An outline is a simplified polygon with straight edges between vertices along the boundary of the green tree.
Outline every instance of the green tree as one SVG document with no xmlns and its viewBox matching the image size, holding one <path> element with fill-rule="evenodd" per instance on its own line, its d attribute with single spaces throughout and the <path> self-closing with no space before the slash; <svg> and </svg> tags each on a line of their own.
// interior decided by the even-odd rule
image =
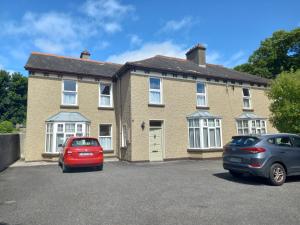
<svg viewBox="0 0 300 225">
<path fill-rule="evenodd" d="M 234 69 L 239 71 L 246 72 L 268 78 L 274 78 L 282 72 L 287 71 L 294 71 L 300 68 L 300 28 L 296 28 L 296 29 L 289 31 L 280 30 L 273 33 L 273 35 L 261 42 L 260 46 L 249 58 L 247 63 L 237 66 Z"/>
<path fill-rule="evenodd" d="M 14 127 L 12 122 L 8 121 L 2 121 L 0 124 L 0 133 L 12 133 L 14 131 Z"/>
<path fill-rule="evenodd" d="M 300 69 L 294 73 L 284 72 L 281 74 L 272 82 L 270 90 L 268 92 L 268 97 L 272 100 L 270 108 L 271 112 L 271 121 L 274 126 L 281 132 L 300 133 Z"/>
<path fill-rule="evenodd" d="M 26 118 L 27 91 L 27 77 L 22 76 L 20 73 L 14 73 L 10 74 L 2 69 L 0 72 L 0 121 L 10 121 L 14 124 L 20 123 L 24 123 Z"/>
</svg>

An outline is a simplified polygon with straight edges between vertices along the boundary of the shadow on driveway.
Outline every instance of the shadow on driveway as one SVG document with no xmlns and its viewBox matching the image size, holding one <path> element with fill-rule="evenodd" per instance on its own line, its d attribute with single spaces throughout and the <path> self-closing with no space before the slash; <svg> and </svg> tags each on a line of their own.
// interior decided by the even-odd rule
<svg viewBox="0 0 300 225">
<path fill-rule="evenodd" d="M 250 175 L 246 175 L 246 174 L 239 178 L 236 178 L 230 175 L 230 173 L 226 172 L 222 173 L 219 173 L 213 174 L 214 176 L 227 181 L 243 184 L 250 185 L 260 186 L 261 185 L 267 185 L 267 181 L 265 178 L 259 177 L 255 177 Z"/>
<path fill-rule="evenodd" d="M 219 178 L 225 180 L 232 182 L 248 185 L 253 185 L 257 186 L 266 185 L 270 185 L 267 179 L 262 177 L 258 177 L 249 175 L 246 174 L 239 178 L 236 178 L 230 175 L 230 173 L 226 172 L 224 173 L 219 173 L 213 174 L 214 176 Z M 285 182 L 287 183 L 294 182 L 300 182 L 300 176 L 290 176 L 292 177 L 287 177 Z"/>
<path fill-rule="evenodd" d="M 66 173 L 66 174 L 71 173 L 78 173 L 93 172 L 102 172 L 102 171 L 94 167 L 77 167 L 75 168 L 68 168 L 67 172 Z M 61 167 L 58 168 L 61 170 Z M 103 169 L 104 171 L 104 168 Z"/>
</svg>

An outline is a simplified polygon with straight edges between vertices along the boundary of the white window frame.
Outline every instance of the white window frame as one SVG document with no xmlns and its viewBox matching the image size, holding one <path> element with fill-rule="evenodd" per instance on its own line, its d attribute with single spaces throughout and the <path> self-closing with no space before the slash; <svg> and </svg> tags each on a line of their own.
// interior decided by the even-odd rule
<svg viewBox="0 0 300 225">
<path fill-rule="evenodd" d="M 69 105 L 73 106 L 77 106 L 78 104 L 78 81 L 73 79 L 63 79 L 62 82 L 62 88 L 61 103 L 63 105 L 69 106 Z M 77 94 L 75 96 L 75 104 L 68 104 L 64 103 L 64 94 L 66 93 L 73 93 Z M 73 81 L 76 83 L 76 91 L 65 91 L 64 88 L 64 81 L 68 81 L 66 80 Z"/>
<path fill-rule="evenodd" d="M 196 81 L 196 103 L 197 107 L 206 107 L 208 106 L 207 91 L 207 87 L 205 82 L 198 81 L 197 83 Z M 198 105 L 198 96 L 204 96 L 205 104 L 203 105 Z M 204 93 L 198 93 L 198 87 L 197 89 L 198 84 L 203 84 L 204 86 Z"/>
<path fill-rule="evenodd" d="M 246 88 L 244 87 L 242 88 L 243 100 L 243 109 L 252 109 L 251 97 L 251 93 L 250 88 Z M 249 107 L 245 107 L 244 102 L 244 100 L 248 100 L 249 102 Z M 244 96 L 244 89 L 247 89 L 249 93 L 249 96 Z"/>
<path fill-rule="evenodd" d="M 189 126 L 189 121 L 188 122 L 188 149 L 196 149 L 194 150 L 201 149 L 208 149 L 206 150 L 213 149 L 221 149 L 223 145 L 222 134 L 222 120 L 219 118 L 193 118 L 194 119 L 199 120 L 200 134 L 200 146 L 199 148 L 193 147 L 190 146 L 189 131 L 190 128 L 195 128 Z M 215 144 L 216 146 L 211 146 L 210 139 L 210 134 L 209 130 L 214 130 L 215 136 Z M 208 147 L 205 147 L 204 144 L 204 128 L 207 129 L 208 145 Z M 217 146 L 217 138 L 216 131 L 218 128 L 220 131 L 220 146 Z M 208 121 L 210 119 L 214 120 L 214 126 L 209 126 Z M 219 122 L 218 126 L 217 124 L 217 119 Z M 195 137 L 195 131 L 194 133 L 194 139 Z M 191 118 L 189 118 L 188 120 L 193 119 Z M 206 124 L 205 122 L 206 120 Z"/>
<path fill-rule="evenodd" d="M 149 93 L 148 91 L 149 95 L 149 104 L 158 105 L 162 105 L 163 103 L 163 88 L 162 84 L 163 86 L 162 78 L 158 77 L 154 77 L 152 76 L 150 77 L 149 78 Z M 153 102 L 151 102 L 151 92 L 155 92 L 160 93 L 160 101 L 159 103 Z M 150 80 L 153 79 L 158 79 L 160 82 L 160 89 L 151 89 L 151 82 Z"/>
<path fill-rule="evenodd" d="M 100 138 L 103 137 L 110 137 L 111 139 L 111 148 L 109 149 L 104 149 L 103 147 L 103 151 L 112 151 L 113 149 L 113 127 L 111 123 L 101 123 L 100 125 L 99 123 L 98 130 L 98 138 L 100 145 L 101 143 Z M 110 127 L 110 136 L 100 136 L 100 126 L 102 125 L 109 125 Z"/>
<path fill-rule="evenodd" d="M 267 121 L 264 119 L 253 119 L 247 120 L 240 119 L 236 120 L 236 130 L 238 135 L 242 135 L 259 134 L 266 134 L 267 132 Z M 238 124 L 239 121 L 242 121 L 242 127 L 239 127 Z M 244 122 L 246 121 L 248 125 L 248 127 L 244 127 Z M 244 131 L 244 129 L 248 129 L 248 133 L 246 134 Z M 242 130 L 242 133 L 239 132 L 239 130 Z M 265 130 L 265 132 L 262 132 L 262 130 Z M 264 127 L 263 125 L 264 123 Z M 256 132 L 253 132 L 254 131 Z"/>
<path fill-rule="evenodd" d="M 87 133 L 88 129 L 89 131 L 90 123 L 84 122 L 46 122 L 46 130 L 45 149 L 45 153 L 50 154 L 55 154 L 59 153 L 59 149 L 57 147 L 56 149 L 57 141 L 57 134 L 63 134 L 64 143 L 66 140 L 68 135 L 74 136 L 78 133 L 77 129 L 77 125 L 80 124 L 81 124 L 82 128 L 82 136 L 89 136 L 89 133 Z M 47 128 L 48 124 L 52 124 L 53 128 L 52 127 L 52 132 L 53 138 L 52 136 L 51 150 L 49 151 L 47 151 L 47 135 L 51 134 L 48 131 L 47 133 Z M 75 128 L 74 132 L 66 132 L 66 124 L 70 124 L 69 123 L 75 124 Z M 63 126 L 63 131 L 59 131 L 58 128 L 59 124 Z"/>
<path fill-rule="evenodd" d="M 113 107 L 113 84 L 110 82 L 100 82 L 99 85 L 99 107 L 106 107 L 110 108 Z M 104 85 L 109 85 L 110 87 L 110 93 L 109 95 L 101 94 L 101 84 Z M 110 105 L 102 105 L 101 102 L 101 96 L 111 97 L 110 98 Z"/>
</svg>

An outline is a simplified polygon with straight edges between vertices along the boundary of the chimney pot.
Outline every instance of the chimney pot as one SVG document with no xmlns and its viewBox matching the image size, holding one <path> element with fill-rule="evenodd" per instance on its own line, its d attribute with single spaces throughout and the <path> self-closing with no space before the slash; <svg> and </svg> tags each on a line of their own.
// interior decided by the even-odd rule
<svg viewBox="0 0 300 225">
<path fill-rule="evenodd" d="M 186 57 L 188 61 L 189 60 L 197 64 L 197 65 L 205 67 L 206 65 L 206 49 L 203 45 L 199 44 L 197 44 L 186 53 Z"/>
<path fill-rule="evenodd" d="M 85 50 L 81 52 L 80 57 L 82 59 L 89 59 L 89 58 L 91 54 L 85 49 Z"/>
</svg>

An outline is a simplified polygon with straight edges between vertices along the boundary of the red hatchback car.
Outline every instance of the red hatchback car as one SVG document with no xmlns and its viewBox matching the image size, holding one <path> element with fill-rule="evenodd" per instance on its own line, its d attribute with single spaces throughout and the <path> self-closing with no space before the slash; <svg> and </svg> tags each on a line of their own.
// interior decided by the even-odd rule
<svg viewBox="0 0 300 225">
<path fill-rule="evenodd" d="M 67 172 L 69 168 L 82 167 L 96 167 L 100 170 L 104 169 L 103 168 L 103 150 L 96 138 L 86 137 L 69 137 L 65 143 L 62 147 L 63 148 L 59 156 L 59 164 L 62 168 L 62 172 Z"/>
</svg>

